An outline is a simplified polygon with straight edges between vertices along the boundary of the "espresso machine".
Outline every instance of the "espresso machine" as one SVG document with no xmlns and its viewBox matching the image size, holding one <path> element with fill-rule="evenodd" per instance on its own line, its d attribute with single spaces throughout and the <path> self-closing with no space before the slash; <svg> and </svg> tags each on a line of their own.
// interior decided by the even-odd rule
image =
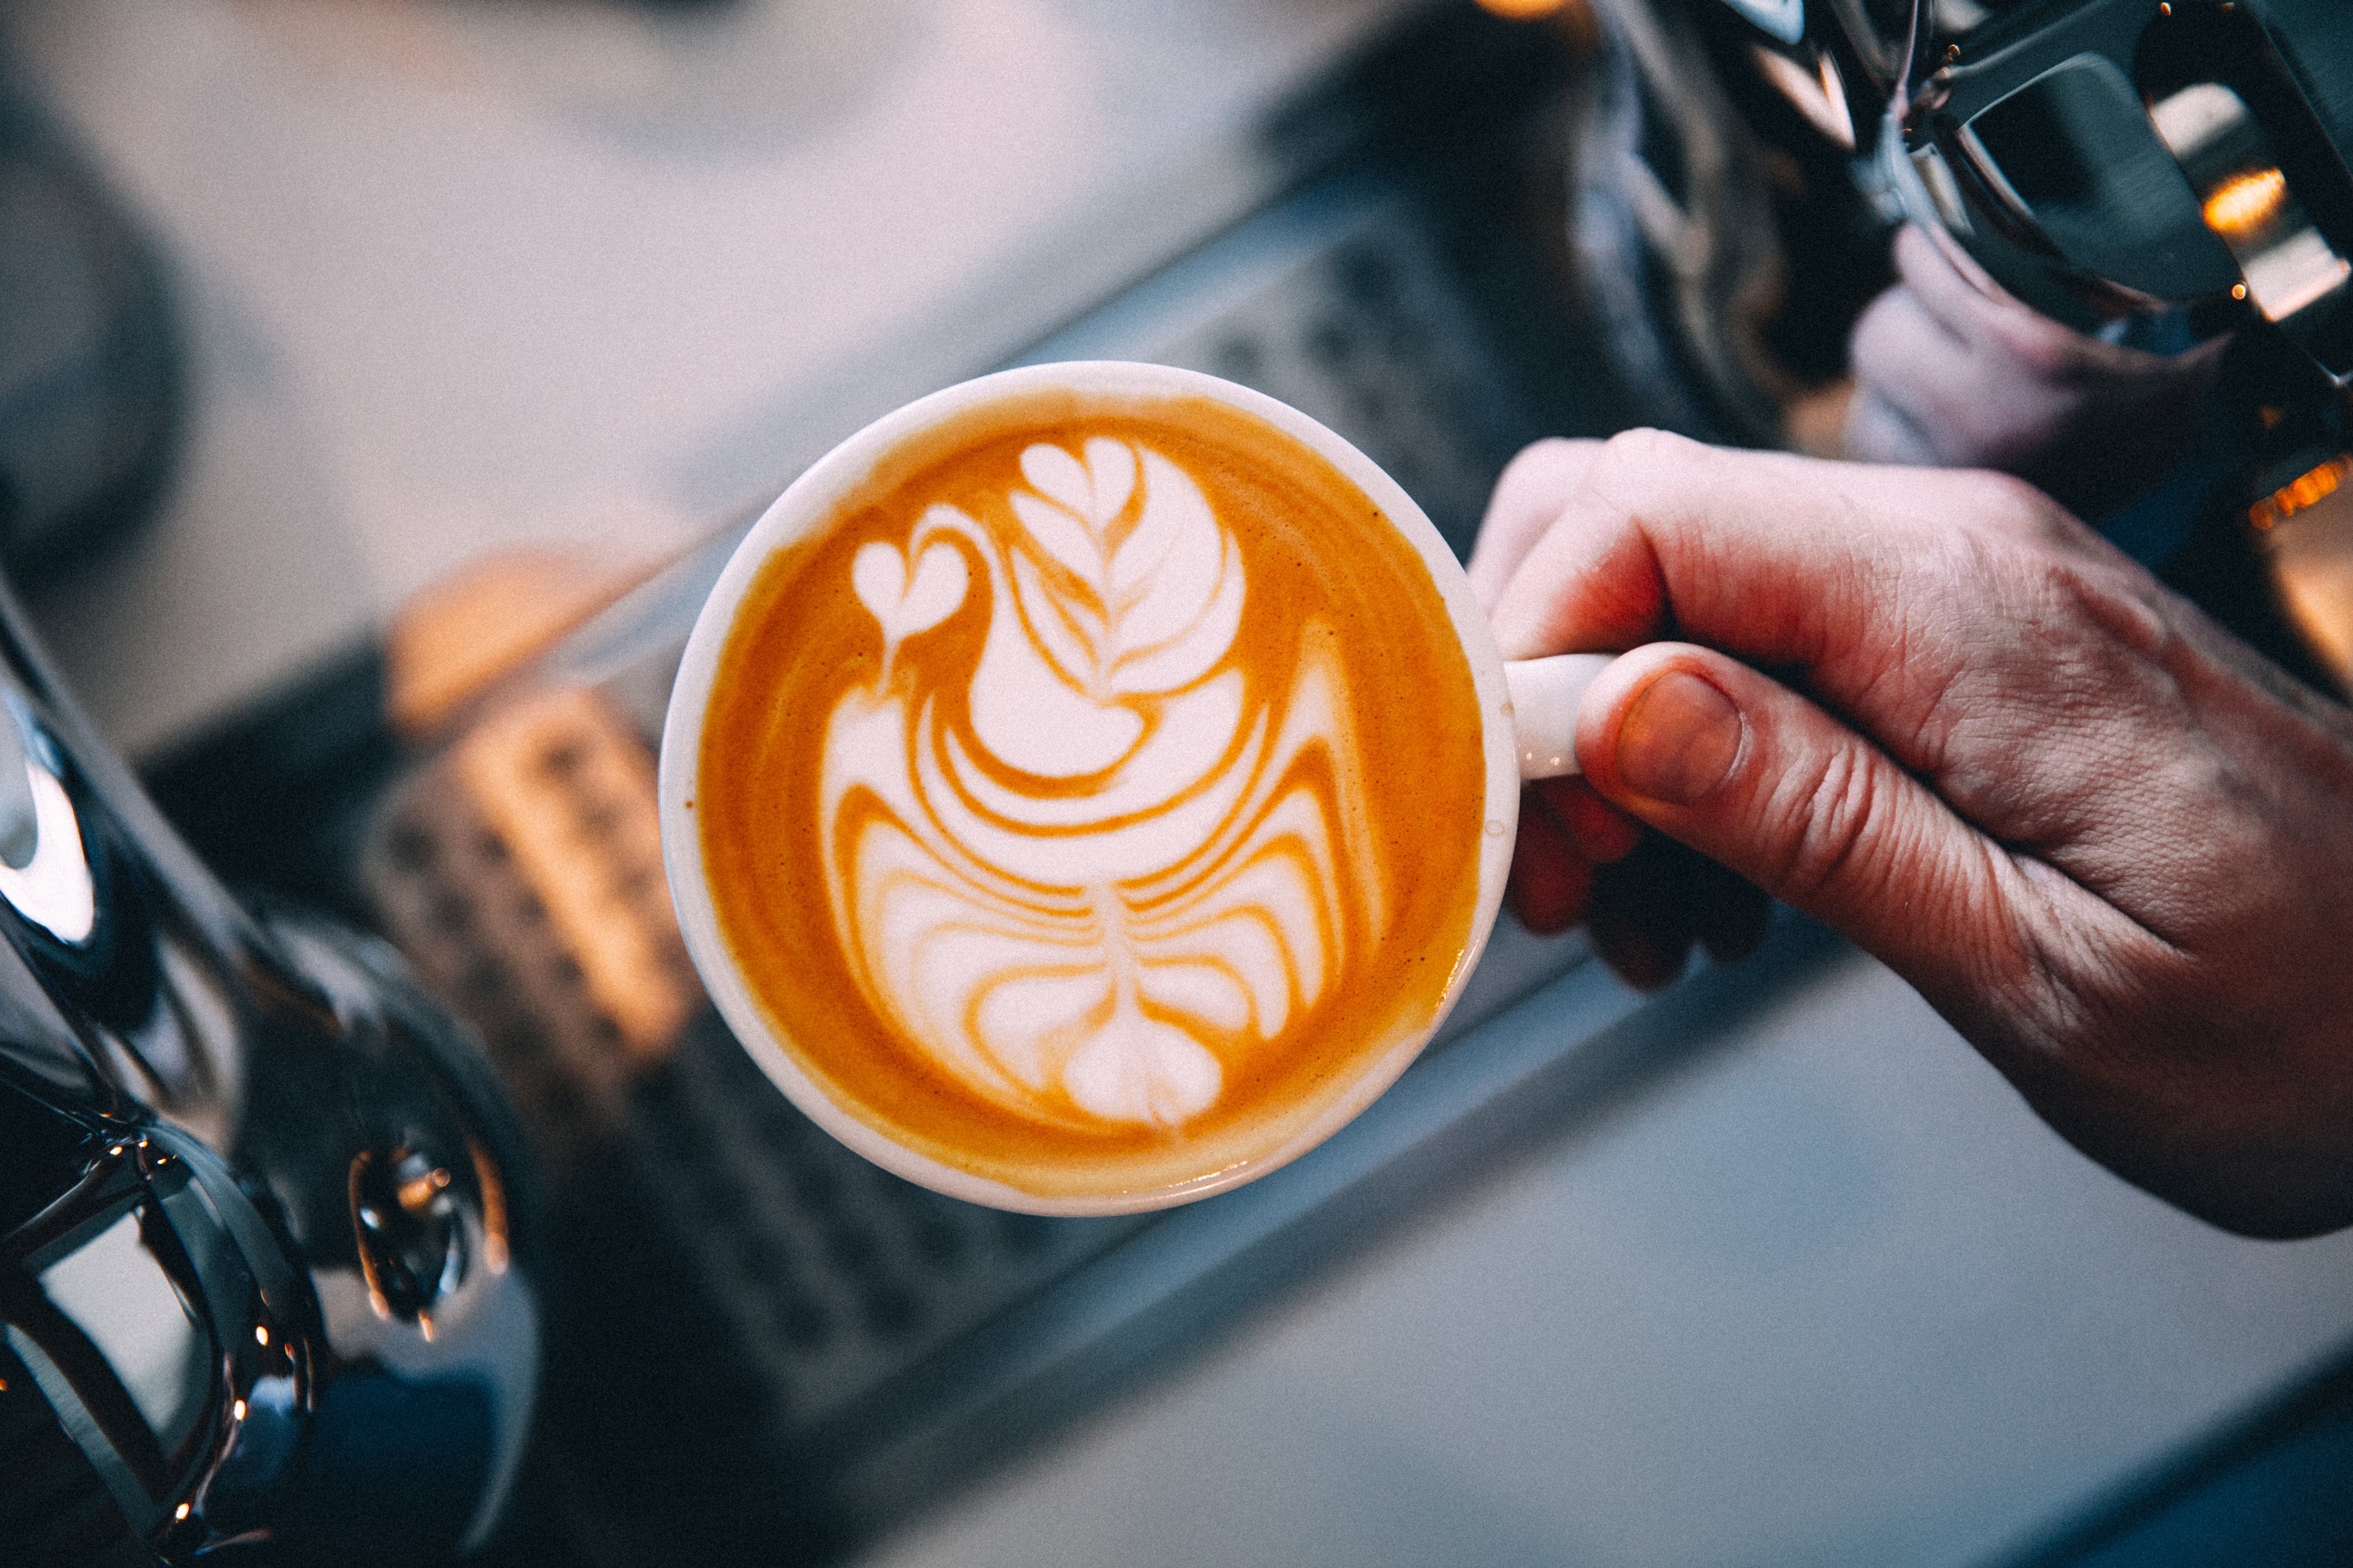
<svg viewBox="0 0 2353 1568">
<path fill-rule="evenodd" d="M 0 1560 L 31 1568 L 185 1562 L 235 1546 L 259 1561 L 417 1563 L 476 1548 L 501 1513 L 531 1426 L 541 1340 L 534 1180 L 514 1118 L 471 1037 L 418 987 L 394 952 L 346 924 L 285 904 L 240 903 L 191 853 L 76 707 L 38 647 L 10 589 L 0 588 Z M 0 264 L 17 300 L 0 338 L 0 532 L 10 574 L 38 575 L 134 525 L 170 469 L 182 400 L 173 321 L 153 260 L 67 146 L 20 98 L 0 91 Z"/>
<path fill-rule="evenodd" d="M 185 849 L 62 695 L 11 605 L 0 630 L 0 1130 L 5 1348 L 0 1354 L 0 1533 L 26 1563 L 182 1562 L 237 1542 L 308 1560 L 412 1562 L 478 1544 L 498 1515 L 528 1429 L 539 1352 L 531 1173 L 511 1116 L 472 1043 L 385 947 L 316 915 L 240 906 Z"/>
<path fill-rule="evenodd" d="M 2353 12 L 2320 0 L 1597 0 L 1615 44 L 1583 107 L 1572 163 L 1574 232 L 1606 348 L 1654 420 L 1717 440 L 1836 452 L 1847 331 L 1871 297 L 1890 282 L 1885 234 L 1900 221 L 1939 234 L 2017 301 L 2100 342 L 2170 357 L 2226 336 L 2231 341 L 2201 427 L 2141 441 L 2134 413 L 2116 414 L 2027 474 L 2273 658 L 2324 689 L 2353 684 L 2353 602 L 2347 599 L 2353 361 Z"/>
</svg>

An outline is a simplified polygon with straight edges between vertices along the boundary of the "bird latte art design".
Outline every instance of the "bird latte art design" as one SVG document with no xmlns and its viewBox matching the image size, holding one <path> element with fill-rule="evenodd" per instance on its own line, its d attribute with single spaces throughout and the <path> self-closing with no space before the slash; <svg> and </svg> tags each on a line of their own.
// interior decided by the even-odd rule
<svg viewBox="0 0 2353 1568">
<path fill-rule="evenodd" d="M 776 1035 L 834 1104 L 931 1157 L 1029 1193 L 1185 1180 L 1259 1157 L 1341 1095 L 1367 1062 L 1428 1027 L 1463 952 L 1476 900 L 1485 773 L 1472 679 L 1424 561 L 1324 458 L 1246 414 L 1201 399 L 1088 409 L 1067 397 L 973 414 L 890 459 L 820 527 L 774 556 L 743 603 L 712 684 L 695 805 L 717 920 Z"/>
<path fill-rule="evenodd" d="M 1178 1125 L 1213 1105 L 1224 1085 L 1221 1055 L 1261 1047 L 1345 965 L 1350 925 L 1377 941 L 1382 920 L 1341 675 L 1310 626 L 1289 691 L 1250 697 L 1240 671 L 1226 667 L 1250 590 L 1240 550 L 1187 473 L 1152 449 L 1098 436 L 1076 452 L 1042 441 L 1019 454 L 1026 488 L 1007 498 L 1019 531 L 997 538 L 955 507 L 937 503 L 920 515 L 905 547 L 867 542 L 852 563 L 858 596 L 876 616 L 886 650 L 875 684 L 843 697 L 827 737 L 823 798 L 833 914 L 870 995 L 909 1036 L 973 1089 L 1011 1110 L 1043 1117 Z M 972 750 L 936 699 L 892 690 L 892 666 L 905 637 L 937 624 L 976 591 L 987 599 L 988 634 L 963 693 Z"/>
</svg>

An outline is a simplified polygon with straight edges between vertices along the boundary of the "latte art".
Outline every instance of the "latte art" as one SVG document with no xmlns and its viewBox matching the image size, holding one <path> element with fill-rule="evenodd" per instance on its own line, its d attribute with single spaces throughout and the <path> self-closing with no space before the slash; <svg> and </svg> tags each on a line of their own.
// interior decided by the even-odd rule
<svg viewBox="0 0 2353 1568">
<path fill-rule="evenodd" d="M 853 590 L 877 624 L 885 650 L 875 680 L 841 697 L 826 729 L 820 805 L 829 906 L 854 972 L 877 1009 L 964 1084 L 1006 1110 L 1041 1120 L 1181 1125 L 1219 1100 L 1230 1062 L 1267 1047 L 1343 976 L 1356 943 L 1379 938 L 1383 893 L 1365 818 L 1346 677 L 1329 653 L 1329 627 L 1307 624 L 1287 683 L 1254 693 L 1231 659 L 1250 583 L 1242 551 L 1191 477 L 1149 447 L 1099 435 L 1078 447 L 1029 445 L 996 531 L 955 505 L 932 504 L 902 542 L 867 542 L 852 558 Z M 963 612 L 987 618 L 976 660 L 929 655 L 905 642 Z"/>
<path fill-rule="evenodd" d="M 1147 1207 L 1229 1184 L 1296 1155 L 1370 1100 L 1426 1040 L 1491 917 L 1517 782 L 1461 640 L 1478 613 L 1436 533 L 1376 471 L 1356 479 L 1284 409 L 1190 373 L 1128 365 L 1008 372 L 892 416 L 820 464 L 757 525 L 689 645 L 664 752 L 665 843 L 691 943 L 727 1020 L 767 1074 L 828 1130 L 912 1178 L 986 1201 L 1064 1213 Z"/>
</svg>

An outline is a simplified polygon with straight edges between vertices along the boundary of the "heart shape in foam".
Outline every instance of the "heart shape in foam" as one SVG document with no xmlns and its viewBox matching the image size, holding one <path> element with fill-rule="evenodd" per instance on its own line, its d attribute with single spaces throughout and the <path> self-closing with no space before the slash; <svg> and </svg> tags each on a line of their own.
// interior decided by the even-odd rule
<svg viewBox="0 0 2353 1568">
<path fill-rule="evenodd" d="M 902 639 L 938 626 L 962 605 L 968 590 L 968 569 L 961 552 L 946 542 L 934 542 L 921 552 L 911 577 L 903 552 L 890 543 L 876 542 L 861 546 L 852 563 L 852 581 L 857 596 L 878 621 L 888 645 L 894 647 Z"/>
</svg>

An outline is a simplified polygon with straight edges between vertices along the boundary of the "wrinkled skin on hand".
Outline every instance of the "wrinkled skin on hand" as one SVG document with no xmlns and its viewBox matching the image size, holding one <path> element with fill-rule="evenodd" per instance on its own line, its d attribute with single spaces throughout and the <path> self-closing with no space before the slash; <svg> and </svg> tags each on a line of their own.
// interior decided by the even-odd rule
<svg viewBox="0 0 2353 1568">
<path fill-rule="evenodd" d="M 2041 315 L 2010 295 L 1950 239 L 1908 226 L 1896 234 L 1894 254 L 1900 281 L 1875 299 L 1853 329 L 1849 349 L 1855 386 L 1842 433 L 1843 456 L 1873 462 L 1994 468 L 2030 479 L 2071 506 L 2084 510 L 2119 505 L 2163 477 L 2195 438 L 2204 393 L 2220 365 L 2224 342 L 2219 338 L 2177 356 L 2163 356 L 2092 338 Z"/>
<path fill-rule="evenodd" d="M 1628 649 L 1584 698 L 1577 731 L 1583 781 L 1527 803 L 1514 905 L 1539 925 L 1591 916 L 1603 953 L 1638 983 L 1671 978 L 1683 953 L 1657 914 L 1635 941 L 1607 927 L 1631 900 L 1606 879 L 1647 879 L 1692 936 L 1729 950 L 1755 938 L 1755 909 L 1637 841 L 1662 835 L 1839 930 L 1910 981 L 2068 1140 L 2125 1178 L 2222 1226 L 2253 1235 L 2306 1235 L 2353 1222 L 2353 718 L 2268 665 L 2031 487 L 1991 473 L 1886 468 L 1712 449 L 1651 431 L 1599 442 L 1545 442 L 1521 455 L 1499 484 L 1471 572 L 1506 658 Z"/>
</svg>

